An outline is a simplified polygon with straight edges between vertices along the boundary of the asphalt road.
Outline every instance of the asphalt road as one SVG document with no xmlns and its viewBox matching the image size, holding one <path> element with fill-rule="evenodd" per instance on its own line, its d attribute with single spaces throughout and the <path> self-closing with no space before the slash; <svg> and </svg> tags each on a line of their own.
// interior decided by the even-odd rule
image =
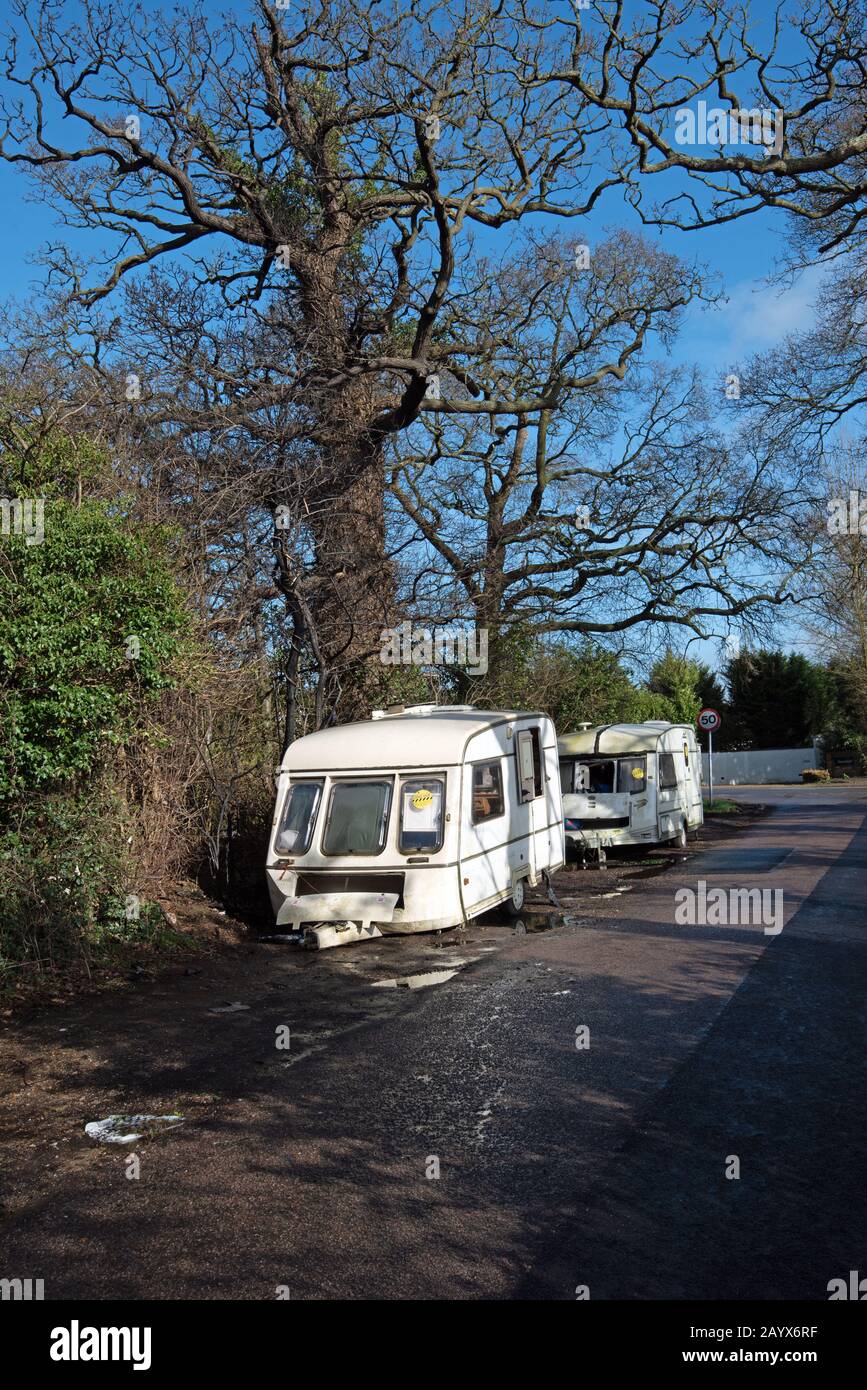
<svg viewBox="0 0 867 1390">
<path fill-rule="evenodd" d="M 619 880 L 616 865 L 604 875 L 563 874 L 558 885 L 566 918 L 544 932 L 484 923 L 439 938 L 391 939 L 316 955 L 277 945 L 256 946 L 197 976 L 155 983 L 124 998 L 90 1000 L 39 1014 L 15 1032 L 18 1083 L 0 1243 L 0 1274 L 45 1279 L 46 1298 L 554 1298 L 663 1298 L 826 1299 L 829 1280 L 867 1269 L 865 1174 L 865 982 L 867 978 L 867 784 L 821 788 L 725 789 L 724 795 L 772 803 L 772 812 L 725 846 L 689 856 L 656 878 Z M 785 926 L 775 935 L 752 923 L 678 925 L 674 894 L 701 881 L 712 887 L 781 891 Z M 83 1136 L 83 1123 L 120 1110 L 185 1114 L 182 1127 L 136 1146 L 141 1176 L 129 1178 L 128 1151 L 95 1146 Z M 416 990 L 401 984 L 413 975 L 454 970 L 450 977 Z M 275 1046 L 280 1027 L 290 1029 L 290 1049 Z M 590 1046 L 576 1047 L 576 1030 L 587 1028 Z"/>
</svg>

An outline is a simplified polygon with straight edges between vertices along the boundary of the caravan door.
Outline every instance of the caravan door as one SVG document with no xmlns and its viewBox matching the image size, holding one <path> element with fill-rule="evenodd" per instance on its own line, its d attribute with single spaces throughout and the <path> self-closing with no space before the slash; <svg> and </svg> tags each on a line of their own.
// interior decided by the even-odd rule
<svg viewBox="0 0 867 1390">
<path fill-rule="evenodd" d="M 544 801 L 540 801 L 542 790 L 541 738 L 538 729 L 526 729 L 518 731 L 516 739 L 516 753 L 519 803 L 526 805 L 528 816 L 528 839 L 527 858 L 530 882 L 534 885 L 538 880 L 538 863 L 536 833 L 540 827 L 537 817 L 538 808 L 544 808 Z"/>
<path fill-rule="evenodd" d="M 658 754 L 657 791 L 658 834 L 660 841 L 676 838 L 681 821 L 685 819 L 682 806 L 683 768 L 683 754 L 679 756 L 669 748 L 660 747 Z"/>
<path fill-rule="evenodd" d="M 701 782 L 701 755 L 695 738 L 691 731 L 683 735 L 684 770 L 685 774 L 684 801 L 688 828 L 693 829 L 703 824 L 703 804 Z"/>
</svg>

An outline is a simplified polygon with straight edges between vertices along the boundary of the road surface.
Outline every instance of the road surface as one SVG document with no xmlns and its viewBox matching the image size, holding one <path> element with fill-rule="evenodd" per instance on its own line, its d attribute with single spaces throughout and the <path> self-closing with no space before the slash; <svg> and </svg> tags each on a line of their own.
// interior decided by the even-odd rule
<svg viewBox="0 0 867 1390">
<path fill-rule="evenodd" d="M 689 856 L 654 879 L 620 881 L 616 866 L 594 878 L 560 875 L 565 921 L 545 932 L 484 923 L 440 938 L 390 939 L 316 955 L 260 944 L 203 966 L 202 973 L 152 983 L 121 998 L 96 997 L 39 1014 L 15 1030 L 14 1103 L 0 1274 L 44 1279 L 46 1298 L 471 1299 L 676 1298 L 826 1299 L 828 1281 L 867 1267 L 865 1204 L 865 987 L 867 960 L 867 784 L 725 791 L 724 795 L 771 803 L 771 813 L 722 847 Z M 678 925 L 676 893 L 706 886 L 781 891 L 784 927 L 776 935 L 753 923 Z M 120 1112 L 183 1113 L 184 1124 L 162 1138 L 133 1145 L 141 1176 L 130 1177 L 129 1151 L 95 1146 L 83 1136 L 84 1122 Z M 410 989 L 406 979 L 436 971 L 441 982 Z"/>
</svg>

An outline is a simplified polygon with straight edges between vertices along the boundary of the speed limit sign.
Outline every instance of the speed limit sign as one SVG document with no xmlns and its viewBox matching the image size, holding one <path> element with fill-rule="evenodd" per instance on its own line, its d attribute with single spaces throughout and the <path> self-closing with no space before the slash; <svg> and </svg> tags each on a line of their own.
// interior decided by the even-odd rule
<svg viewBox="0 0 867 1390">
<path fill-rule="evenodd" d="M 721 719 L 719 713 L 715 710 L 711 708 L 705 708 L 700 711 L 697 721 L 699 728 L 706 732 L 711 733 L 717 730 L 721 724 Z"/>
</svg>

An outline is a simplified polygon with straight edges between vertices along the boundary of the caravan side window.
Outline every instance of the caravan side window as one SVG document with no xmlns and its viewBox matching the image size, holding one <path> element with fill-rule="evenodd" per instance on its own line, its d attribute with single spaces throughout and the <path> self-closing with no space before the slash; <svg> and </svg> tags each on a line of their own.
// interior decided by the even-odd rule
<svg viewBox="0 0 867 1390">
<path fill-rule="evenodd" d="M 539 728 L 532 728 L 530 732 L 532 741 L 534 760 L 534 796 L 541 796 L 543 792 L 543 770 L 544 764 L 540 733 Z"/>
<path fill-rule="evenodd" d="M 443 820 L 444 780 L 440 776 L 422 779 L 405 779 L 401 781 L 400 800 L 400 819 L 398 845 L 400 852 L 412 854 L 422 850 L 433 854 L 443 846 Z"/>
<path fill-rule="evenodd" d="M 520 801 L 525 802 L 542 795 L 542 754 L 539 728 L 518 731 L 515 752 L 519 793 Z"/>
<path fill-rule="evenodd" d="M 571 759 L 561 759 L 559 765 L 560 773 L 561 791 L 564 795 L 574 792 L 575 761 Z"/>
<path fill-rule="evenodd" d="M 503 815 L 505 810 L 501 763 L 497 761 L 472 765 L 472 822 L 476 824 Z"/>
<path fill-rule="evenodd" d="M 662 752 L 659 756 L 659 784 L 661 788 L 671 788 L 677 786 L 677 779 L 674 754 Z"/>
</svg>

